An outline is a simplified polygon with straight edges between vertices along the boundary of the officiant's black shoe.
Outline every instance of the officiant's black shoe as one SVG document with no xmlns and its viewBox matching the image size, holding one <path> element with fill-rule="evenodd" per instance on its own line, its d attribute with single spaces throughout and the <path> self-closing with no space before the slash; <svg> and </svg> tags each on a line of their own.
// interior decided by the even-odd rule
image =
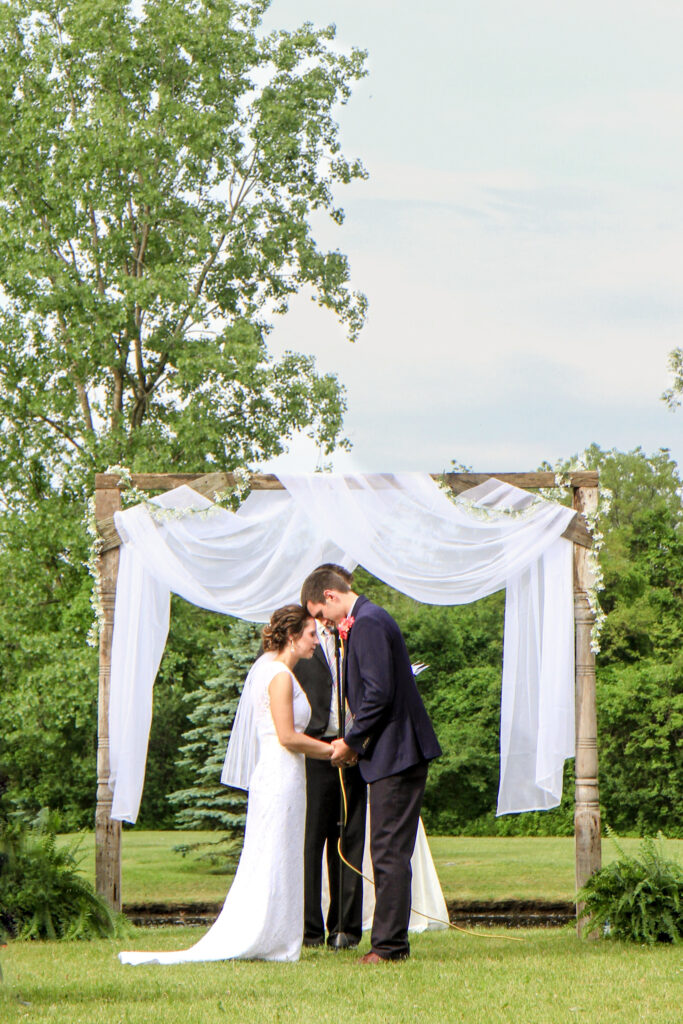
<svg viewBox="0 0 683 1024">
<path fill-rule="evenodd" d="M 304 938 L 303 943 L 304 948 L 315 948 L 324 946 L 325 942 L 324 938 L 318 938 L 312 939 L 308 938 Z"/>
<path fill-rule="evenodd" d="M 344 949 L 353 949 L 357 947 L 359 943 L 359 939 L 353 935 L 343 932 L 328 935 L 327 944 L 330 948 L 336 951 Z"/>
</svg>

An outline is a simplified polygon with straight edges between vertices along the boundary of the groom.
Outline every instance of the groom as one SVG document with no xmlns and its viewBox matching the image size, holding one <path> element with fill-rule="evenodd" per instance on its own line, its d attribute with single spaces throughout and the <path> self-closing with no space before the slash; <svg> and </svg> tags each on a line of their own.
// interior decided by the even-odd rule
<svg viewBox="0 0 683 1024">
<path fill-rule="evenodd" d="M 371 848 L 376 894 L 370 951 L 361 961 L 370 964 L 409 956 L 408 929 L 411 901 L 411 862 L 429 761 L 442 753 L 416 685 L 404 639 L 396 622 L 386 611 L 354 592 L 340 575 L 322 566 L 307 577 L 302 587 L 301 602 L 313 617 L 333 621 L 342 635 L 347 633 L 344 669 L 348 702 L 354 721 L 345 738 L 334 742 L 333 764 L 346 765 L 358 762 L 361 774 L 370 787 Z"/>
</svg>

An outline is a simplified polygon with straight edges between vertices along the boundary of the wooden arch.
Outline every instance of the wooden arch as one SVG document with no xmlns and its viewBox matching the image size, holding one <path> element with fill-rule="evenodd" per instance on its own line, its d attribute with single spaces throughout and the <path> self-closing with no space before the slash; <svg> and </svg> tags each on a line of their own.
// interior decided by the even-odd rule
<svg viewBox="0 0 683 1024">
<path fill-rule="evenodd" d="M 594 470 L 570 473 L 575 516 L 563 535 L 574 544 L 574 579 L 576 739 L 575 772 L 575 874 L 577 890 L 601 867 L 601 837 L 598 776 L 595 656 L 591 648 L 591 631 L 595 619 L 587 596 L 593 581 L 587 556 L 593 540 L 581 513 L 596 513 L 598 502 L 599 475 Z M 96 889 L 116 911 L 121 909 L 121 822 L 111 820 L 112 792 L 109 786 L 109 705 L 112 638 L 120 540 L 112 516 L 121 506 L 120 477 L 112 474 L 95 474 L 95 512 L 102 543 L 99 559 L 103 616 L 100 638 L 99 659 L 96 837 Z M 205 474 L 132 474 L 132 484 L 143 490 L 170 490 L 184 483 L 208 497 L 235 484 L 233 473 Z M 529 473 L 468 473 L 432 474 L 435 479 L 444 479 L 456 494 L 492 478 L 526 489 L 555 486 L 555 475 L 551 472 Z M 250 485 L 252 490 L 283 489 L 279 479 L 273 474 L 252 474 Z M 581 930 L 581 906 L 577 904 L 577 928 Z"/>
</svg>

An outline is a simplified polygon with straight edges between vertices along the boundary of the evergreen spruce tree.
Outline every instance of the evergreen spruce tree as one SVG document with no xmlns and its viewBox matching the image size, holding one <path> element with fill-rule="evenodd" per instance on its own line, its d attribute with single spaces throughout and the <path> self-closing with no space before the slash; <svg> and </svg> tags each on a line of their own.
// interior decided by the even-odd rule
<svg viewBox="0 0 683 1024">
<path fill-rule="evenodd" d="M 258 652 L 261 630 L 253 624 L 235 620 L 230 624 L 227 642 L 216 651 L 217 674 L 187 696 L 187 701 L 195 705 L 188 717 L 193 726 L 184 733 L 178 766 L 190 770 L 195 779 L 194 786 L 171 793 L 168 799 L 179 808 L 176 814 L 177 823 L 181 828 L 219 830 L 228 834 L 217 841 L 221 847 L 220 856 L 225 854 L 225 839 L 228 838 L 228 851 L 240 845 L 245 821 L 246 795 L 222 785 L 220 777 L 231 729 L 244 680 Z"/>
</svg>

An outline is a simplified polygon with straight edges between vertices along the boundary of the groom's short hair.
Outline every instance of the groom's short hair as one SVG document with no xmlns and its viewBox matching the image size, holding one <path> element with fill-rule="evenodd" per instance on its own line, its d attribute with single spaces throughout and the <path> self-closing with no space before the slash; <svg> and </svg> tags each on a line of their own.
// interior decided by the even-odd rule
<svg viewBox="0 0 683 1024">
<path fill-rule="evenodd" d="M 345 580 L 351 589 L 353 586 L 353 574 L 343 566 L 335 563 L 323 563 L 314 571 L 328 570 L 334 572 L 344 580 Z"/>
<path fill-rule="evenodd" d="M 301 603 L 304 608 L 308 607 L 309 601 L 316 604 L 325 602 L 324 590 L 334 590 L 344 594 L 350 591 L 351 574 L 340 566 L 329 564 L 325 564 L 313 571 L 304 581 L 301 592 Z"/>
</svg>

